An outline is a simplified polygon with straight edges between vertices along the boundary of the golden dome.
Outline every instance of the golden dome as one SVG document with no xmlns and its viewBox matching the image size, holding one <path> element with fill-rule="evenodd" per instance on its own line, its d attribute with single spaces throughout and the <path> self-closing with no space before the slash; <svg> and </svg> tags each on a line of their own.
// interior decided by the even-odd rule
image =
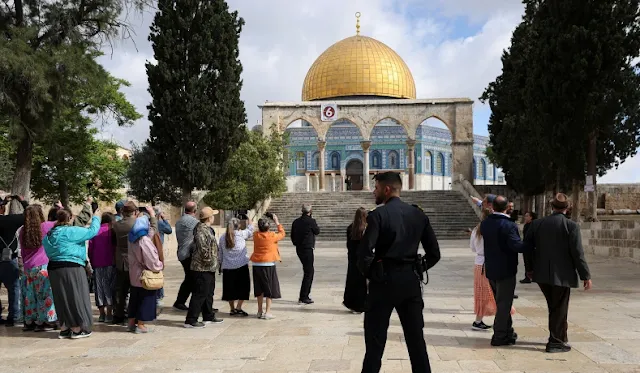
<svg viewBox="0 0 640 373">
<path fill-rule="evenodd" d="M 309 70 L 305 79 L 302 92 L 302 100 L 307 101 L 350 96 L 378 96 L 394 98 L 416 98 L 415 82 L 409 68 L 399 55 L 385 44 L 370 37 L 357 35 L 342 40 L 334 44 L 318 57 Z"/>
</svg>

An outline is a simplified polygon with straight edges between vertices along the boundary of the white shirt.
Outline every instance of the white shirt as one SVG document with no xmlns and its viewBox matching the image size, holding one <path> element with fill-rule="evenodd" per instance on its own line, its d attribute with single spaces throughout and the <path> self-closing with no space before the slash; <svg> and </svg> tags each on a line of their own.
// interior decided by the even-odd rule
<svg viewBox="0 0 640 373">
<path fill-rule="evenodd" d="M 470 247 L 472 251 L 476 253 L 475 264 L 478 265 L 484 265 L 485 258 L 484 255 L 484 241 L 482 236 L 476 235 L 477 227 L 472 230 L 470 241 Z"/>
</svg>

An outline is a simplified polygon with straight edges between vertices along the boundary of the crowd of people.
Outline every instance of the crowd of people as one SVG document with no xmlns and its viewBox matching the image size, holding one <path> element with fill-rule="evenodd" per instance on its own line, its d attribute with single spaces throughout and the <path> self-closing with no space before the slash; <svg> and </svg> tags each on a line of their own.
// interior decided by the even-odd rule
<svg viewBox="0 0 640 373">
<path fill-rule="evenodd" d="M 116 213 L 101 212 L 90 198 L 77 216 L 59 203 L 52 207 L 45 218 L 43 207 L 37 204 L 29 205 L 22 197 L 17 197 L 25 210 L 21 213 L 5 215 L 7 205 L 14 196 L 0 202 L 0 239 L 3 244 L 0 266 L 0 283 L 8 289 L 8 316 L 0 321 L 7 326 L 22 324 L 24 332 L 60 330 L 59 338 L 81 339 L 92 335 L 94 321 L 90 293 L 94 292 L 95 304 L 99 311 L 98 322 L 126 326 L 130 333 L 148 333 L 147 324 L 156 319 L 164 294 L 164 235 L 172 233 L 171 226 L 159 208 L 139 207 L 132 201 L 118 201 L 115 206 Z M 216 271 L 223 275 L 222 299 L 229 303 L 231 316 L 248 317 L 242 306 L 249 299 L 251 282 L 248 262 L 252 262 L 254 295 L 258 300 L 258 319 L 274 319 L 271 309 L 272 300 L 282 297 L 275 264 L 281 260 L 277 243 L 285 237 L 285 232 L 276 215 L 259 219 L 255 228 L 252 224 L 240 230 L 240 221 L 234 218 L 229 221 L 223 234 L 217 239 L 213 224 L 218 211 L 207 206 L 197 211 L 194 201 L 184 205 L 185 212 L 175 225 L 178 242 L 178 257 L 186 274 L 173 308 L 186 312 L 184 328 L 203 328 L 206 324 L 224 322 L 215 315 L 219 310 L 213 307 Z M 253 254 L 248 256 L 246 242 L 249 238 L 254 240 Z M 272 220 L 278 231 L 270 231 Z M 302 228 L 297 228 L 298 234 L 302 235 Z M 304 286 L 310 291 L 310 282 Z"/>
<path fill-rule="evenodd" d="M 77 216 L 58 203 L 45 216 L 41 205 L 29 205 L 23 198 L 15 196 L 0 202 L 0 239 L 3 245 L 0 263 L 0 281 L 9 291 L 9 312 L 4 324 L 11 326 L 22 321 L 24 331 L 44 331 L 60 329 L 59 338 L 80 339 L 92 335 L 93 317 L 88 277 L 92 279 L 96 307 L 99 311 L 98 322 L 122 325 L 131 333 L 148 333 L 147 323 L 155 320 L 164 294 L 164 235 L 172 233 L 171 226 L 159 208 L 139 207 L 132 201 L 120 201 L 115 205 L 116 214 L 102 213 L 90 198 Z M 347 271 L 343 305 L 355 314 L 365 313 L 364 327 L 366 351 L 362 372 L 379 372 L 391 313 L 395 308 L 401 320 L 413 372 L 430 372 L 430 367 L 423 334 L 422 274 L 440 260 L 440 249 L 429 220 L 422 210 L 400 200 L 401 178 L 396 172 L 376 174 L 374 193 L 378 207 L 371 211 L 359 207 L 346 231 Z M 565 216 L 570 206 L 566 195 L 558 193 L 551 203 L 553 214 L 541 219 L 531 212 L 526 212 L 522 239 L 515 221 L 513 206 L 505 197 L 492 195 L 475 201 L 482 210 L 482 220 L 471 232 L 470 247 L 475 254 L 474 279 L 474 307 L 476 319 L 471 326 L 477 330 L 493 330 L 492 346 L 514 345 L 517 340 L 512 318 L 519 253 L 524 254 L 525 276 L 521 283 L 537 283 L 546 299 L 549 311 L 549 337 L 546 352 L 566 352 L 571 350 L 567 337 L 567 319 L 570 291 L 581 280 L 586 291 L 593 286 L 581 243 L 579 226 Z M 173 306 L 177 310 L 186 311 L 184 328 L 204 328 L 206 324 L 223 322 L 213 304 L 217 272 L 222 275 L 222 300 L 228 302 L 230 317 L 248 317 L 243 305 L 250 297 L 251 282 L 258 305 L 257 318 L 272 320 L 272 300 L 282 298 L 276 265 L 281 260 L 278 244 L 286 236 L 277 216 L 269 213 L 242 230 L 240 220 L 233 218 L 228 221 L 223 234 L 218 238 L 213 227 L 218 211 L 206 206 L 198 211 L 196 202 L 188 202 L 175 228 L 178 243 L 177 256 L 184 270 L 184 278 Z M 290 236 L 304 271 L 299 297 L 299 304 L 311 304 L 315 240 L 320 231 L 309 204 L 303 204 L 300 217 L 293 222 Z M 10 199 L 20 200 L 24 213 L 4 215 L 6 206 Z M 484 317 L 495 315 L 493 327 L 484 323 Z M 253 239 L 253 253 L 248 255 L 247 242 Z M 417 255 L 420 243 L 425 255 Z"/>
<path fill-rule="evenodd" d="M 484 330 L 493 329 L 492 346 L 514 345 L 519 337 L 514 330 L 512 316 L 515 312 L 513 304 L 519 253 L 523 253 L 525 268 L 525 278 L 519 282 L 523 284 L 537 283 L 546 299 L 549 312 L 549 338 L 546 347 L 547 353 L 566 352 L 571 350 L 567 337 L 570 288 L 577 288 L 579 283 L 578 279 L 582 280 L 584 289 L 589 290 L 592 286 L 590 272 L 584 256 L 579 226 L 567 217 L 570 206 L 568 196 L 559 192 L 551 202 L 553 213 L 539 220 L 534 212 L 525 213 L 522 239 L 512 215 L 513 205 L 503 196 L 488 195 L 484 200 L 475 199 L 483 211 L 482 221 L 471 233 L 471 248 L 476 254 L 474 274 L 474 307 L 476 319 L 472 325 L 473 329 Z M 495 315 L 494 326 L 488 326 L 483 321 L 483 317 Z"/>
</svg>

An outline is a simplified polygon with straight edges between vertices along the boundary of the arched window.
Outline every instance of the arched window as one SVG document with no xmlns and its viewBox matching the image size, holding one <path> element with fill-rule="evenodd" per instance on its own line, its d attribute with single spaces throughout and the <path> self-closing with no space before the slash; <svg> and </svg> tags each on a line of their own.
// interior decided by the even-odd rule
<svg viewBox="0 0 640 373">
<path fill-rule="evenodd" d="M 494 168 L 493 164 L 489 163 L 487 163 L 487 179 L 490 180 L 494 180 Z"/>
<path fill-rule="evenodd" d="M 304 152 L 297 152 L 296 155 L 296 170 L 300 171 L 302 170 L 306 170 L 306 158 Z"/>
<path fill-rule="evenodd" d="M 485 179 L 486 171 L 486 161 L 483 159 L 481 159 L 480 162 L 480 166 L 478 172 L 478 179 L 482 179 L 481 180 Z"/>
<path fill-rule="evenodd" d="M 423 163 L 423 167 L 424 173 L 428 174 L 432 174 L 433 169 L 432 168 L 432 154 L 430 151 L 426 151 L 424 157 Z"/>
<path fill-rule="evenodd" d="M 438 153 L 437 157 L 436 158 L 435 170 L 435 174 L 439 175 L 443 175 L 444 167 L 444 157 L 442 153 Z"/>
<path fill-rule="evenodd" d="M 320 160 L 319 156 L 320 156 L 319 152 L 315 152 L 313 155 L 313 165 L 315 170 L 319 170 L 320 166 Z"/>
<path fill-rule="evenodd" d="M 398 163 L 399 159 L 398 154 L 397 152 L 392 150 L 392 151 L 389 152 L 388 159 L 388 168 L 391 169 L 397 169 L 399 168 Z"/>
<path fill-rule="evenodd" d="M 371 167 L 375 169 L 377 169 L 381 168 L 381 163 L 382 158 L 380 152 L 376 150 L 375 149 L 372 153 L 371 151 Z"/>
<path fill-rule="evenodd" d="M 452 154 L 450 152 L 448 159 L 447 168 L 448 174 L 449 176 L 453 176 L 452 171 L 453 162 L 452 158 Z"/>
<path fill-rule="evenodd" d="M 339 152 L 335 151 L 331 154 L 331 168 L 334 169 L 339 169 L 340 167 L 340 156 Z"/>
</svg>

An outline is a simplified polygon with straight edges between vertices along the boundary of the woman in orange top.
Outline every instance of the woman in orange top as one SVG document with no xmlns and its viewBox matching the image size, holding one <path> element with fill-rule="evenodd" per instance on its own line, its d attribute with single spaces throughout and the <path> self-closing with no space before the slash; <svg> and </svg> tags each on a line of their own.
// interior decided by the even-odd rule
<svg viewBox="0 0 640 373">
<path fill-rule="evenodd" d="M 269 231 L 270 227 L 269 221 L 264 218 L 259 219 L 258 224 L 258 231 L 253 234 L 254 250 L 250 259 L 252 263 L 254 290 L 254 294 L 257 298 L 258 306 L 258 312 L 257 317 L 266 320 L 275 318 L 270 312 L 272 300 L 281 298 L 280 287 L 275 265 L 276 261 L 281 261 L 278 245 L 278 241 L 282 240 L 285 236 L 285 232 L 276 215 L 272 215 L 272 219 L 277 226 L 277 233 Z M 266 298 L 266 309 L 263 313 L 263 298 Z"/>
</svg>

